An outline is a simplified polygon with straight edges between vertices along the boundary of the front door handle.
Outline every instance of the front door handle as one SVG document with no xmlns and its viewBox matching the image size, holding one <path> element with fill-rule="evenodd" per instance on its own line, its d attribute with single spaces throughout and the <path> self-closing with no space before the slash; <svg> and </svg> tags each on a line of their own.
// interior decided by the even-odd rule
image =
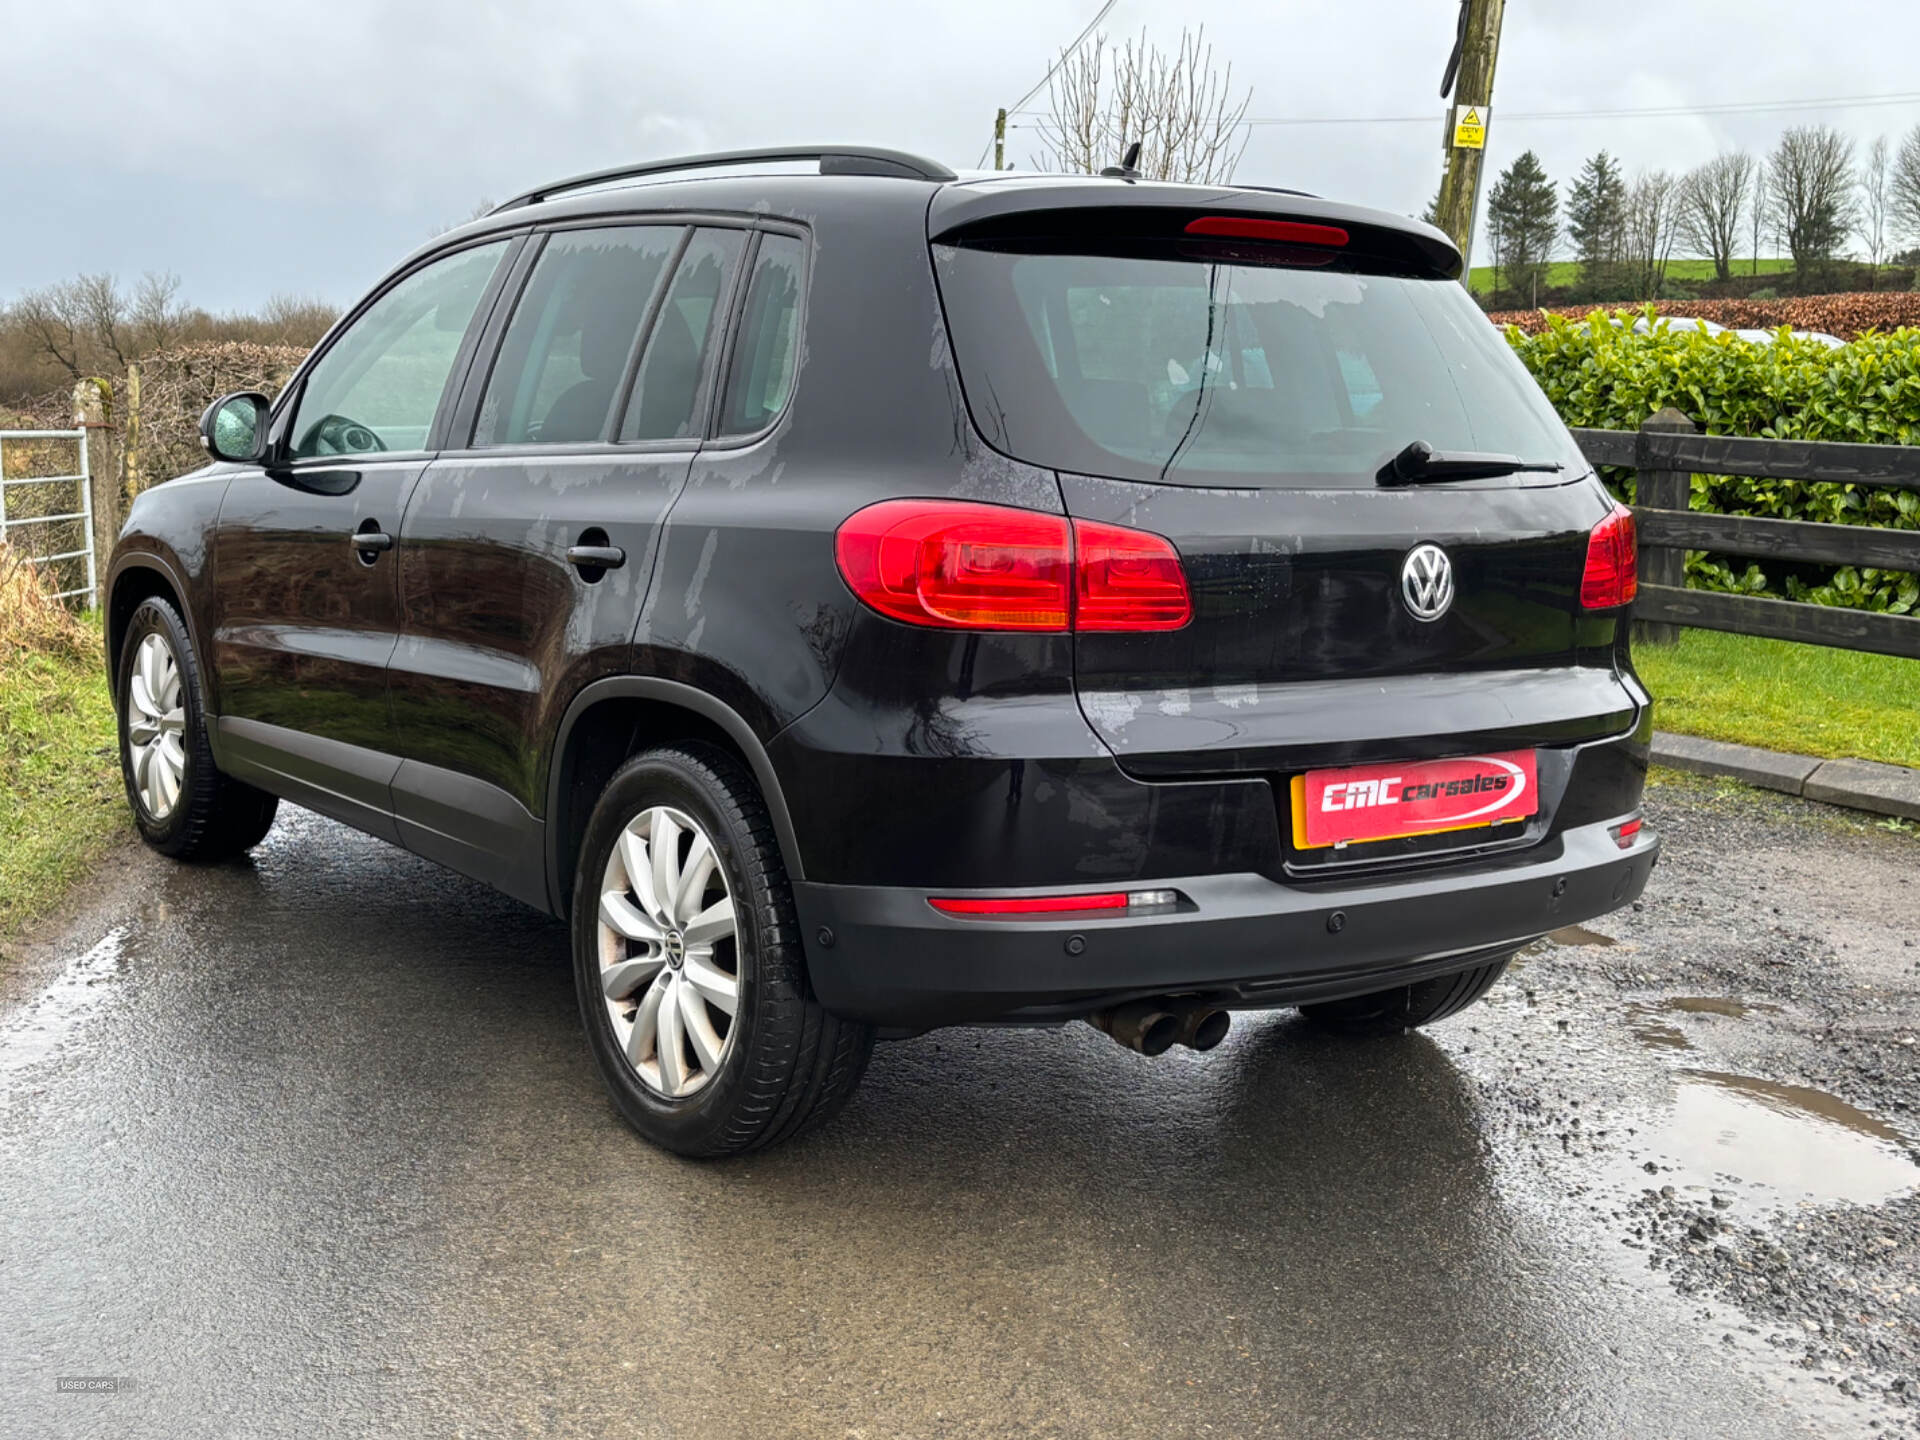
<svg viewBox="0 0 1920 1440">
<path fill-rule="evenodd" d="M 393 536 L 379 529 L 377 522 L 367 521 L 350 536 L 349 547 L 370 563 L 375 554 L 391 549 L 393 545 Z"/>
<path fill-rule="evenodd" d="M 611 545 L 576 544 L 567 549 L 566 558 L 569 564 L 581 569 L 608 570 L 622 568 L 626 559 L 626 553 L 622 548 Z"/>
</svg>

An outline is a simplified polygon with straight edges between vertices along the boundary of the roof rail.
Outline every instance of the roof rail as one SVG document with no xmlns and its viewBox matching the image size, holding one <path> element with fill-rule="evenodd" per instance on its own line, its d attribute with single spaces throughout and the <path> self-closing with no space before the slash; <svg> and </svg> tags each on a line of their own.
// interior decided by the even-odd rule
<svg viewBox="0 0 1920 1440">
<path fill-rule="evenodd" d="M 523 193 L 493 208 L 491 215 L 541 202 L 564 192 L 612 182 L 686 170 L 776 162 L 818 160 L 822 175 L 884 176 L 942 182 L 958 179 L 956 172 L 938 162 L 897 150 L 870 147 L 834 146 L 742 150 L 691 155 L 609 168 L 552 182 Z"/>
</svg>

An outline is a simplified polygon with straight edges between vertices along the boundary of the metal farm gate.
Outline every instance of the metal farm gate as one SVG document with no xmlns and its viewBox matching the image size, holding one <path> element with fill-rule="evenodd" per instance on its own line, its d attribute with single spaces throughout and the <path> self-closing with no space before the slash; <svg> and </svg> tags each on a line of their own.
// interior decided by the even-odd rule
<svg viewBox="0 0 1920 1440">
<path fill-rule="evenodd" d="M 0 538 L 55 580 L 59 597 L 83 596 L 88 607 L 97 602 L 96 558 L 94 552 L 87 428 L 64 430 L 0 430 Z M 73 453 L 77 449 L 77 473 L 11 475 L 11 469 L 34 470 L 61 463 L 52 457 L 61 452 Z"/>
</svg>

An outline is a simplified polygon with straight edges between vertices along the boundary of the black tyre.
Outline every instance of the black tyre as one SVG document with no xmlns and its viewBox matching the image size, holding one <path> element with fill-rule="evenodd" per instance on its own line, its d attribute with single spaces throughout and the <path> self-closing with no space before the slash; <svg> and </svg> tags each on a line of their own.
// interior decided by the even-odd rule
<svg viewBox="0 0 1920 1440">
<path fill-rule="evenodd" d="M 1314 1025 L 1333 1033 L 1356 1038 L 1392 1036 L 1455 1015 L 1483 997 L 1505 972 L 1512 957 L 1512 952 L 1482 966 L 1364 995 L 1300 1006 L 1301 1014 Z"/>
<path fill-rule="evenodd" d="M 689 744 L 648 752 L 628 762 L 608 783 L 587 826 L 572 902 L 573 948 L 581 1012 L 592 1052 L 618 1110 L 643 1137 L 682 1155 L 712 1158 L 784 1141 L 830 1118 L 853 1093 L 871 1053 L 872 1028 L 829 1015 L 810 995 L 792 896 L 767 809 L 751 776 L 735 758 L 717 747 Z"/>
<path fill-rule="evenodd" d="M 142 838 L 156 850 L 180 860 L 210 861 L 230 858 L 252 848 L 265 836 L 277 812 L 277 798 L 218 771 L 208 740 L 199 658 L 185 623 L 169 601 L 155 596 L 144 600 L 130 617 L 118 659 L 118 720 L 120 755 L 129 804 Z"/>
</svg>

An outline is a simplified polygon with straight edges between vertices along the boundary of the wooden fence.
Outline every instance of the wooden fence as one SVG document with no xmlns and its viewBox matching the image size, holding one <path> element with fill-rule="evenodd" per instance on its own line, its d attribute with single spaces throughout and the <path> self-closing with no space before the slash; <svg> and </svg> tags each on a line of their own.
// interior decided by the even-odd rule
<svg viewBox="0 0 1920 1440">
<path fill-rule="evenodd" d="M 1696 512 L 1689 510 L 1692 473 L 1839 483 L 1920 491 L 1920 447 L 1702 436 L 1680 412 L 1669 409 L 1653 416 L 1637 431 L 1574 429 L 1573 434 L 1590 463 L 1634 469 L 1639 475 L 1634 513 L 1639 536 L 1639 595 L 1633 611 L 1644 639 L 1670 642 L 1684 625 L 1920 659 L 1920 618 L 1767 598 L 1686 589 L 1684 551 L 1693 549 L 1733 555 L 1920 572 L 1920 531 Z"/>
</svg>

